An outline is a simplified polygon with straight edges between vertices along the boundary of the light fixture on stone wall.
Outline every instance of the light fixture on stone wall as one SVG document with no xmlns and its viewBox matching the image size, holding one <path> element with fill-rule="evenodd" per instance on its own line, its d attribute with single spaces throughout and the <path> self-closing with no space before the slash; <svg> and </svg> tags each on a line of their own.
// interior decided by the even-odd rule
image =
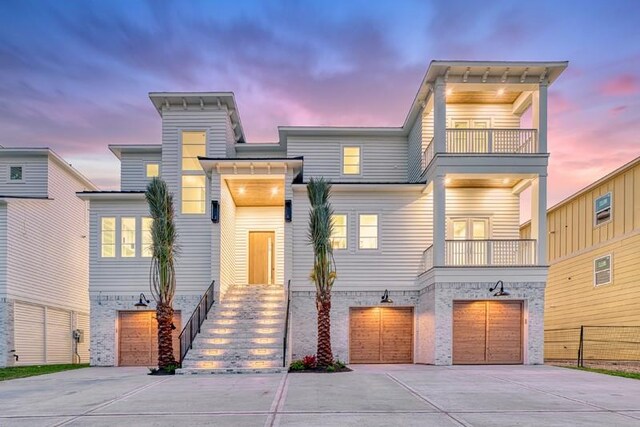
<svg viewBox="0 0 640 427">
<path fill-rule="evenodd" d="M 489 293 L 495 291 L 498 287 L 499 285 L 500 289 L 492 296 L 499 297 L 504 296 L 508 296 L 511 294 L 510 293 L 504 290 L 504 284 L 502 280 L 498 280 L 498 282 L 496 282 L 495 286 L 489 289 Z"/>
<path fill-rule="evenodd" d="M 139 302 L 135 304 L 135 307 L 143 307 L 141 308 L 147 307 L 150 302 L 143 293 L 140 293 L 139 300 Z"/>
<path fill-rule="evenodd" d="M 385 289 L 385 290 L 381 299 L 380 303 L 384 304 L 388 304 L 393 303 L 389 296 L 389 291 Z"/>
</svg>

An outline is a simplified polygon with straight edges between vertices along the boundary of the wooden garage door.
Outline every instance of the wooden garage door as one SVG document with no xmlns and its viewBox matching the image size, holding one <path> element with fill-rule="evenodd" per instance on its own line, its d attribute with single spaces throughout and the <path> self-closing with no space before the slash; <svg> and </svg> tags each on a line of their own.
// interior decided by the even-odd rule
<svg viewBox="0 0 640 427">
<path fill-rule="evenodd" d="M 522 301 L 465 301 L 463 302 L 454 302 L 453 311 L 453 364 L 517 364 L 523 362 L 522 345 Z"/>
<path fill-rule="evenodd" d="M 413 308 L 407 307 L 372 307 L 368 308 L 350 308 L 350 363 L 413 363 Z"/>
<path fill-rule="evenodd" d="M 157 366 L 157 325 L 155 311 L 147 311 L 125 312 L 119 312 L 119 366 Z M 173 338 L 174 357 L 179 360 L 179 342 L 178 340 L 181 329 L 180 312 L 176 311 L 174 315 L 174 323 L 176 327 L 174 331 Z"/>
</svg>

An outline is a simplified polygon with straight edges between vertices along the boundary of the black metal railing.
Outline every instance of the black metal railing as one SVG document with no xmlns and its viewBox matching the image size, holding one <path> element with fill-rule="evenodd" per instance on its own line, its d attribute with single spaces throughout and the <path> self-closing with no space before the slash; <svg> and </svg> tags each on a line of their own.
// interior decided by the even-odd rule
<svg viewBox="0 0 640 427">
<path fill-rule="evenodd" d="M 193 313 L 184 327 L 179 337 L 180 347 L 180 362 L 181 364 L 188 351 L 192 348 L 193 342 L 198 333 L 200 333 L 202 324 L 207 317 L 209 311 L 214 303 L 214 288 L 215 280 L 213 280 L 201 298 Z"/>
<path fill-rule="evenodd" d="M 287 350 L 288 340 L 289 319 L 291 292 L 291 280 L 289 280 L 287 286 L 287 301 L 285 319 L 284 331 L 283 348 L 283 367 L 287 368 L 286 367 Z"/>
</svg>

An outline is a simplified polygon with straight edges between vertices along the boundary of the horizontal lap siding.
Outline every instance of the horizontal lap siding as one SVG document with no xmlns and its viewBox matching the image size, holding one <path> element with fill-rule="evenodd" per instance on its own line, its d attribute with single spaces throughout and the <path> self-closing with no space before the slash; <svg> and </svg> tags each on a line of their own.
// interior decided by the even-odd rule
<svg viewBox="0 0 640 427">
<path fill-rule="evenodd" d="M 472 119 L 481 120 L 489 119 L 491 128 L 520 128 L 520 117 L 512 114 L 512 104 L 447 104 L 446 108 L 447 126 L 453 127 L 453 120 L 470 120 Z"/>
<path fill-rule="evenodd" d="M 219 226 L 220 234 L 220 290 L 223 295 L 228 288 L 236 283 L 236 265 L 238 262 L 236 252 L 236 237 L 235 233 L 236 225 L 236 208 L 233 200 L 227 185 L 224 182 L 221 186 L 220 207 L 220 221 Z"/>
<path fill-rule="evenodd" d="M 489 217 L 490 221 L 491 239 L 519 239 L 519 196 L 512 194 L 511 189 L 491 188 L 446 188 L 446 212 L 447 218 L 458 217 Z M 447 227 L 447 238 L 452 240 L 453 236 L 449 235 L 449 227 Z"/>
<path fill-rule="evenodd" d="M 41 156 L 5 157 L 0 159 L 0 195 L 38 197 L 48 197 L 48 156 L 45 154 Z M 9 170 L 10 166 L 23 166 L 24 183 L 9 183 Z"/>
<path fill-rule="evenodd" d="M 236 209 L 236 236 L 235 234 L 236 248 L 235 260 L 236 264 L 236 275 L 238 283 L 243 284 L 248 283 L 248 233 L 251 231 L 275 231 L 275 278 L 276 284 L 283 284 L 284 280 L 284 213 L 282 207 L 240 207 Z"/>
<path fill-rule="evenodd" d="M 423 137 L 424 131 L 423 129 L 422 116 L 423 110 L 419 114 L 410 130 L 408 140 L 408 180 L 411 182 L 417 182 L 419 179 L 422 172 L 422 165 Z"/>
<path fill-rule="evenodd" d="M 49 192 L 52 200 L 17 200 L 8 202 L 8 245 L 11 249 L 7 255 L 8 286 L 7 294 L 12 298 L 74 310 L 88 311 L 88 231 L 86 203 L 78 198 L 74 192 L 85 190 L 84 185 L 71 176 L 56 163 L 50 161 L 49 174 Z"/>
<path fill-rule="evenodd" d="M 426 194 L 396 191 L 382 193 L 361 191 L 347 192 L 333 192 L 332 203 L 336 213 L 346 213 L 348 217 L 348 250 L 334 251 L 338 277 L 333 288 L 337 290 L 405 289 L 413 288 L 415 279 L 420 269 L 421 256 L 428 243 L 431 224 Z M 307 234 L 309 205 L 305 191 L 295 191 L 294 195 L 293 208 L 293 268 L 294 288 L 299 289 L 311 289 L 313 285 L 309 278 L 313 262 L 312 250 L 308 243 Z M 357 233 L 358 213 L 379 213 L 379 250 L 369 251 L 357 249 Z"/>
<path fill-rule="evenodd" d="M 304 179 L 322 176 L 333 181 L 348 182 L 406 182 L 407 178 L 408 143 L 407 138 L 337 137 L 318 137 L 312 138 L 288 137 L 287 142 L 287 156 L 304 156 Z M 361 175 L 353 176 L 341 176 L 342 145 L 352 145 L 361 147 Z"/>
<path fill-rule="evenodd" d="M 4 297 L 6 295 L 7 287 L 7 217 L 7 204 L 0 201 L 0 297 Z"/>
<path fill-rule="evenodd" d="M 147 153 L 143 154 L 139 153 L 125 153 L 127 154 L 122 154 L 120 163 L 121 171 L 121 188 L 123 191 L 136 190 L 144 190 L 151 179 L 146 177 L 146 163 L 156 163 L 160 165 L 162 159 L 161 153 Z"/>
</svg>

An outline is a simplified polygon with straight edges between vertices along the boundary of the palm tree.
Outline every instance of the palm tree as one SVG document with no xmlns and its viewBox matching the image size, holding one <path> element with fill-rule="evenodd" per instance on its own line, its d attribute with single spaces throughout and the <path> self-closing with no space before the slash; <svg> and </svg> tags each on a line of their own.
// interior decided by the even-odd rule
<svg viewBox="0 0 640 427">
<path fill-rule="evenodd" d="M 332 353 L 330 324 L 331 296 L 331 289 L 336 277 L 336 273 L 331 242 L 333 209 L 330 203 L 331 183 L 322 178 L 316 179 L 312 178 L 307 186 L 307 193 L 311 205 L 308 235 L 309 243 L 313 246 L 314 256 L 314 265 L 310 276 L 316 287 L 317 329 L 317 366 L 322 367 L 332 366 L 334 362 Z"/>
<path fill-rule="evenodd" d="M 176 287 L 174 260 L 177 247 L 176 246 L 177 235 L 174 222 L 174 215 L 173 196 L 169 191 L 166 184 L 162 179 L 156 177 L 148 184 L 145 195 L 153 221 L 151 229 L 152 243 L 152 258 L 150 270 L 150 289 L 156 304 L 156 315 L 158 326 L 158 369 L 167 371 L 176 366 L 176 361 L 173 353 L 172 330 L 174 310 L 173 303 Z"/>
</svg>

